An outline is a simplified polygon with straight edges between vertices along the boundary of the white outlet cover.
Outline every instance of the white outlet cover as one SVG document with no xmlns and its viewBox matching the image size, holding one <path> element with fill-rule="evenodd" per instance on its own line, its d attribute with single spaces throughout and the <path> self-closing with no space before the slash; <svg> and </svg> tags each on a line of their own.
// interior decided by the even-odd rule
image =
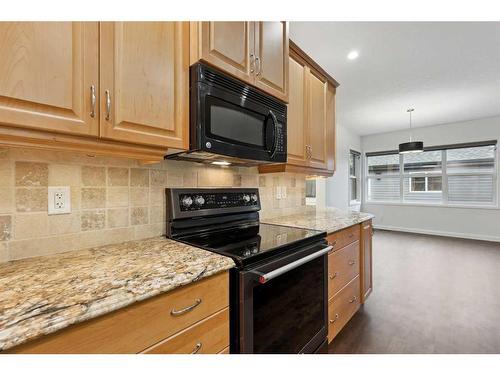
<svg viewBox="0 0 500 375">
<path fill-rule="evenodd" d="M 276 199 L 280 200 L 282 196 L 281 192 L 281 188 L 282 187 L 278 186 L 276 188 Z"/>
<path fill-rule="evenodd" d="M 62 214 L 66 214 L 71 212 L 71 205 L 70 186 L 49 186 L 48 189 L 48 215 Z"/>
</svg>

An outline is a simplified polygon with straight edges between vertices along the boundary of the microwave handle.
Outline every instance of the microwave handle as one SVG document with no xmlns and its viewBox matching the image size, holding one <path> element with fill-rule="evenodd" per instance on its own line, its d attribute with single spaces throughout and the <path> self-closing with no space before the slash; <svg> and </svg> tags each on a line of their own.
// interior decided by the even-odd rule
<svg viewBox="0 0 500 375">
<path fill-rule="evenodd" d="M 278 144 L 278 122 L 276 117 L 273 111 L 269 111 L 269 116 L 271 116 L 274 126 L 274 141 L 273 148 L 274 149 L 270 150 L 270 158 L 272 159 L 274 156 L 277 150 Z"/>
<path fill-rule="evenodd" d="M 265 274 L 255 271 L 249 271 L 258 276 L 258 281 L 260 284 L 264 284 L 269 281 L 279 276 L 300 266 L 329 252 L 334 246 L 328 246 L 316 252 L 295 261 L 277 269 L 272 271 Z"/>
</svg>

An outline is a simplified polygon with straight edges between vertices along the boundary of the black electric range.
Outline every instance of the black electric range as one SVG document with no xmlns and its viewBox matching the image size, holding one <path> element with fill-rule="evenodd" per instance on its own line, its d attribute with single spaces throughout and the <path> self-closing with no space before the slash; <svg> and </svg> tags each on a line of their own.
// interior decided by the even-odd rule
<svg viewBox="0 0 500 375">
<path fill-rule="evenodd" d="M 325 232 L 278 225 L 259 223 L 260 199 L 258 189 L 166 189 L 167 215 L 167 237 L 229 257 L 235 261 L 236 267 L 230 271 L 230 281 L 231 353 L 312 353 L 324 350 L 327 336 L 327 253 L 332 248 L 327 245 Z"/>
</svg>

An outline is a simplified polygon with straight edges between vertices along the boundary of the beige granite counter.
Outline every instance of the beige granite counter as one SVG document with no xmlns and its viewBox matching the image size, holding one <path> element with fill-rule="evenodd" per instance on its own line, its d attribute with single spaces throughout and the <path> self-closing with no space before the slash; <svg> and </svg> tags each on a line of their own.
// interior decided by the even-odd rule
<svg viewBox="0 0 500 375">
<path fill-rule="evenodd" d="M 234 263 L 231 259 L 168 239 L 159 237 L 150 239 L 128 242 L 51 256 L 34 258 L 0 264 L 0 351 L 34 338 L 54 332 L 70 325 L 90 319 L 124 307 L 138 301 L 143 300 L 233 267 Z"/>
<path fill-rule="evenodd" d="M 274 224 L 297 227 L 309 229 L 325 231 L 328 233 L 332 233 L 360 223 L 373 218 L 374 215 L 367 213 L 352 211 L 346 211 L 334 208 L 316 209 L 312 207 L 310 208 L 306 208 L 303 213 L 262 220 L 265 223 Z"/>
</svg>

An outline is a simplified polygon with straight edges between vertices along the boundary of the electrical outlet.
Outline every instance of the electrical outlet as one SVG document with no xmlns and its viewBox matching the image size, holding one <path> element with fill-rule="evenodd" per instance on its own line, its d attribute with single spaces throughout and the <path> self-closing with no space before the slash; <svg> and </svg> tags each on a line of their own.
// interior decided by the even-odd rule
<svg viewBox="0 0 500 375">
<path fill-rule="evenodd" d="M 281 189 L 281 195 L 282 199 L 286 199 L 287 195 L 287 187 L 285 186 L 284 185 Z"/>
<path fill-rule="evenodd" d="M 281 188 L 280 186 L 276 186 L 276 199 L 281 200 L 282 198 Z"/>
<path fill-rule="evenodd" d="M 50 215 L 70 213 L 71 211 L 70 186 L 52 186 L 48 188 L 48 214 Z"/>
</svg>

